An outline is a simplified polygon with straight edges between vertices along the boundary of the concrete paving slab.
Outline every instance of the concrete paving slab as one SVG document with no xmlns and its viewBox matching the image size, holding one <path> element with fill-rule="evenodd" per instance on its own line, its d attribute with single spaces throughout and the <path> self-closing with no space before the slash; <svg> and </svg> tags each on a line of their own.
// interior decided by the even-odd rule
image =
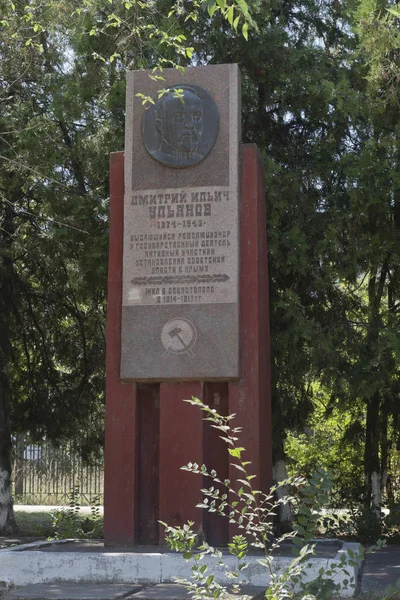
<svg viewBox="0 0 400 600">
<path fill-rule="evenodd" d="M 389 587 L 395 588 L 397 585 L 400 589 L 400 546 L 389 546 L 375 551 L 367 555 L 363 569 L 360 589 L 361 593 L 380 594 L 384 593 Z"/>
<path fill-rule="evenodd" d="M 177 584 L 159 584 L 154 586 L 148 587 L 131 596 L 128 597 L 129 600 L 187 600 L 191 598 L 185 586 Z"/>
<path fill-rule="evenodd" d="M 190 600 L 191 597 L 185 586 L 178 584 L 160 584 L 146 588 L 139 592 L 131 596 L 128 596 L 127 600 Z M 236 600 L 244 595 L 248 596 L 254 600 L 261 600 L 264 596 L 266 587 L 242 586 L 240 595 L 231 593 L 229 593 L 221 597 L 225 600 Z"/>
<path fill-rule="evenodd" d="M 133 594 L 141 590 L 143 586 L 135 585 L 109 584 L 84 584 L 62 583 L 49 583 L 45 584 L 33 584 L 11 591 L 8 595 L 10 599 L 17 600 L 117 600 Z"/>
</svg>

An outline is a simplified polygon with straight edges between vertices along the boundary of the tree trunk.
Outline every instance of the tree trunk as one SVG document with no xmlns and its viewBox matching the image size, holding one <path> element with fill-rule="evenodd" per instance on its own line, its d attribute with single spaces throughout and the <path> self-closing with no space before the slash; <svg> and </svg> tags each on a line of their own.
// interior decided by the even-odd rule
<svg viewBox="0 0 400 600">
<path fill-rule="evenodd" d="M 9 422 L 10 398 L 10 394 L 8 378 L 7 374 L 3 370 L 0 374 L 0 535 L 7 535 L 15 533 L 17 529 L 13 509 L 13 503 L 11 485 L 11 440 Z"/>
<path fill-rule="evenodd" d="M 380 514 L 381 495 L 380 472 L 379 449 L 379 437 L 380 429 L 379 425 L 380 401 L 378 393 L 376 393 L 368 400 L 367 407 L 366 432 L 364 458 L 364 470 L 366 489 L 365 505 L 372 507 L 374 511 Z"/>
<path fill-rule="evenodd" d="M 13 509 L 13 503 L 11 485 L 11 442 L 10 419 L 11 394 L 9 376 L 9 372 L 11 357 L 10 320 L 12 309 L 13 264 L 10 251 L 15 230 L 15 214 L 11 204 L 7 203 L 4 210 L 4 217 L 1 229 L 2 233 L 1 246 L 3 256 L 0 265 L 0 535 L 6 535 L 15 533 L 17 529 Z"/>
<path fill-rule="evenodd" d="M 389 458 L 390 442 L 388 439 L 388 413 L 389 407 L 387 402 L 383 402 L 381 413 L 381 438 L 380 442 L 381 452 L 381 463 L 380 468 L 381 476 L 380 485 L 381 491 L 381 495 L 385 492 L 387 484 L 388 474 L 388 464 Z"/>
<path fill-rule="evenodd" d="M 25 443 L 24 436 L 19 433 L 16 437 L 15 451 L 14 474 L 14 497 L 22 497 L 24 493 L 24 459 Z"/>
<path fill-rule="evenodd" d="M 288 478 L 286 466 L 286 459 L 284 451 L 283 440 L 281 436 L 279 439 L 275 439 L 274 447 L 273 468 L 273 481 L 275 485 Z M 293 518 L 291 505 L 289 503 L 279 504 L 278 515 L 278 529 L 280 534 L 284 533 L 292 529 L 292 518 Z M 288 485 L 284 485 L 279 487 L 278 488 L 276 494 L 278 500 L 281 500 L 285 496 L 290 495 L 290 490 Z"/>
</svg>

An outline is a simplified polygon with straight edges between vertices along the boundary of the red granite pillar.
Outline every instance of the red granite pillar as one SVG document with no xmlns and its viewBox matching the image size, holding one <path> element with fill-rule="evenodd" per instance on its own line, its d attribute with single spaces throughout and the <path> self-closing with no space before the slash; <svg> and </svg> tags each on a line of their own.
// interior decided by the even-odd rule
<svg viewBox="0 0 400 600">
<path fill-rule="evenodd" d="M 122 384 L 120 380 L 122 283 L 123 221 L 124 181 L 124 152 L 111 154 L 110 175 L 110 239 L 108 274 L 108 300 L 106 342 L 107 346 L 106 361 L 106 403 L 105 436 L 104 529 L 104 537 L 107 544 L 132 545 L 135 539 L 135 500 L 137 448 L 137 393 L 135 384 Z"/>
<path fill-rule="evenodd" d="M 222 481 L 229 478 L 229 465 L 230 461 L 226 443 L 221 438 L 222 432 L 212 427 L 210 422 L 204 420 L 203 425 L 204 453 L 204 461 L 209 471 L 213 469 L 217 472 L 218 478 Z M 205 510 L 203 516 L 205 537 L 208 543 L 213 546 L 221 546 L 226 545 L 229 539 L 229 522 L 227 518 L 223 517 L 217 513 L 211 513 Z M 205 390 L 204 399 L 205 403 L 220 414 L 224 416 L 228 415 L 229 406 L 228 391 L 228 382 L 205 383 Z M 211 479 L 205 477 L 204 487 L 209 487 L 212 485 L 219 487 L 221 495 L 226 493 L 226 488 L 222 485 L 217 486 Z"/>
<path fill-rule="evenodd" d="M 122 152 L 111 155 L 110 255 L 109 260 L 107 330 L 106 440 L 104 536 L 107 544 L 130 545 L 136 542 L 153 543 L 157 541 L 157 519 L 172 525 L 182 525 L 188 520 L 195 521 L 196 529 L 206 529 L 213 544 L 221 545 L 229 541 L 226 523 L 220 524 L 195 506 L 201 499 L 202 478 L 179 469 L 188 462 L 206 463 L 225 477 L 228 473 L 228 462 L 219 439 L 205 427 L 201 411 L 181 400 L 195 396 L 203 398 L 203 383 L 162 383 L 159 392 L 156 384 L 138 387 L 134 384 L 122 384 L 120 380 L 124 171 L 123 156 Z M 240 232 L 241 238 L 240 317 L 241 379 L 229 384 L 229 400 L 225 383 L 207 383 L 204 399 L 222 412 L 237 413 L 235 424 L 243 428 L 241 443 L 246 449 L 247 459 L 252 461 L 251 472 L 257 476 L 254 486 L 266 491 L 271 483 L 271 429 L 268 288 L 265 199 L 263 168 L 258 149 L 252 145 L 244 145 L 242 160 L 242 188 Z M 164 530 L 160 527 L 159 540 L 163 544 Z M 236 470 L 230 473 L 232 480 L 238 476 Z"/>
<path fill-rule="evenodd" d="M 180 468 L 189 462 L 203 464 L 203 413 L 197 408 L 182 401 L 193 396 L 203 399 L 203 383 L 162 383 L 160 387 L 160 430 L 159 461 L 159 517 L 161 521 L 173 526 L 183 525 L 189 520 L 194 521 L 196 529 L 202 529 L 203 511 L 195 506 L 201 501 L 202 496 L 200 490 L 203 486 L 202 477 L 182 470 Z M 164 528 L 160 526 L 160 544 L 164 544 Z"/>
<path fill-rule="evenodd" d="M 241 247 L 240 280 L 240 326 L 241 376 L 240 381 L 229 384 L 229 413 L 237 415 L 234 424 L 243 428 L 240 438 L 241 445 L 246 449 L 245 459 L 253 463 L 248 467 L 251 473 L 257 476 L 252 482 L 255 489 L 268 490 L 272 480 L 271 412 L 270 379 L 269 309 L 268 300 L 268 278 L 265 189 L 262 159 L 256 145 L 242 145 L 242 189 L 240 223 Z M 237 479 L 237 471 L 231 467 L 231 480 Z"/>
<path fill-rule="evenodd" d="M 138 523 L 136 541 L 141 544 L 150 544 L 157 545 L 159 537 L 158 509 L 159 503 L 159 424 L 160 420 L 159 403 L 159 384 L 138 384 L 137 388 L 138 392 L 138 412 L 137 416 L 139 444 L 138 461 L 136 465 L 137 471 L 137 482 L 135 504 L 138 514 Z"/>
</svg>

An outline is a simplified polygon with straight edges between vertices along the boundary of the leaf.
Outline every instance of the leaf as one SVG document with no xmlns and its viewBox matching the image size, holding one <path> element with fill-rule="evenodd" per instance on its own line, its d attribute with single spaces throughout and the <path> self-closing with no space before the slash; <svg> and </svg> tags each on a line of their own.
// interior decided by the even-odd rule
<svg viewBox="0 0 400 600">
<path fill-rule="evenodd" d="M 230 463 L 232 467 L 233 467 L 242 472 L 246 473 L 245 469 L 240 465 L 234 463 Z"/>
<path fill-rule="evenodd" d="M 250 18 L 250 16 L 248 6 L 245 0 L 236 0 L 236 3 L 239 8 L 243 14 L 246 18 Z"/>
<path fill-rule="evenodd" d="M 250 492 L 251 490 L 251 486 L 249 482 L 245 480 L 241 479 L 238 478 L 237 481 L 239 483 L 241 483 L 249 488 L 250 488 Z"/>
<path fill-rule="evenodd" d="M 246 41 L 248 40 L 248 23 L 245 22 L 243 25 L 242 30 L 242 34 Z"/>
<path fill-rule="evenodd" d="M 211 3 L 209 0 L 207 9 L 210 17 L 214 17 L 213 16 L 217 8 L 215 1 L 211 0 Z"/>
<path fill-rule="evenodd" d="M 218 6 L 219 6 L 223 9 L 225 9 L 226 5 L 226 0 L 217 0 L 217 2 Z"/>
<path fill-rule="evenodd" d="M 234 14 L 234 7 L 233 5 L 229 7 L 225 14 L 225 17 L 231 25 L 233 24 Z"/>
<path fill-rule="evenodd" d="M 240 459 L 242 451 L 246 450 L 242 447 L 238 447 L 236 448 L 229 448 L 228 451 L 230 455 L 236 458 L 238 458 Z"/>
</svg>

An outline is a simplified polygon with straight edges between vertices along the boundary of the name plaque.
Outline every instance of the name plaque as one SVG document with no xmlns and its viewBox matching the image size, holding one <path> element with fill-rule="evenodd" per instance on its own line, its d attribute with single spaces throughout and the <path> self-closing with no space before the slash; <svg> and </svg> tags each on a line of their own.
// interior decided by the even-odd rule
<svg viewBox="0 0 400 600">
<path fill-rule="evenodd" d="M 147 71 L 129 72 L 127 78 L 127 99 L 125 165 L 124 232 L 122 310 L 121 378 L 126 381 L 211 380 L 231 380 L 239 377 L 239 136 L 240 129 L 239 76 L 237 65 L 188 68 L 182 76 L 172 69 L 163 71 L 164 82 L 151 80 Z M 146 110 L 136 92 L 154 97 L 154 105 Z M 161 85 L 166 89 L 158 99 Z"/>
<path fill-rule="evenodd" d="M 232 303 L 237 301 L 238 286 L 237 269 L 238 237 L 236 211 L 237 201 L 228 188 L 187 188 L 178 190 L 151 190 L 132 194 L 125 221 L 127 254 L 131 253 L 130 260 L 125 260 L 123 300 L 123 306 L 146 305 L 176 305 L 187 304 Z"/>
</svg>

